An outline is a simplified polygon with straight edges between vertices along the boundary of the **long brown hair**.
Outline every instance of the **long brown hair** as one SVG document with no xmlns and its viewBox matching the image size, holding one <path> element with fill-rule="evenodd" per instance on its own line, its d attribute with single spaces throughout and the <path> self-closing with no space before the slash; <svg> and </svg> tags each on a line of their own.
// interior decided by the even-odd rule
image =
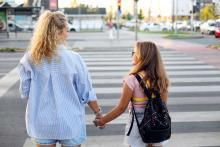
<svg viewBox="0 0 220 147">
<path fill-rule="evenodd" d="M 136 74 L 143 71 L 145 72 L 144 81 L 149 80 L 151 84 L 151 88 L 154 88 L 158 90 L 163 94 L 168 92 L 169 80 L 165 69 L 163 63 L 160 53 L 157 47 L 154 43 L 144 41 L 146 42 L 137 42 L 135 46 L 136 50 L 136 54 L 139 60 L 139 62 L 131 69 L 130 74 Z"/>
<path fill-rule="evenodd" d="M 64 41 L 61 37 L 60 37 L 63 30 L 66 26 L 66 19 L 65 15 L 61 12 L 57 11 L 55 12 L 51 12 L 47 10 L 40 16 L 35 28 L 31 42 L 29 49 L 30 51 L 31 61 L 35 64 L 39 64 L 41 63 L 43 58 L 45 58 L 49 60 L 49 61 L 53 58 L 51 57 L 57 54 L 56 49 L 58 44 Z"/>
</svg>

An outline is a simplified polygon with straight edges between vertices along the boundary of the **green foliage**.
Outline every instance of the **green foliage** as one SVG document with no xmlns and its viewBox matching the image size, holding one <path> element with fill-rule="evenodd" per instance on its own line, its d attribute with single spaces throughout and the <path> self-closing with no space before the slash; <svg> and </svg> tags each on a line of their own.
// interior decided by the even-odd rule
<svg viewBox="0 0 220 147">
<path fill-rule="evenodd" d="M 122 19 L 129 20 L 133 19 L 132 18 L 132 15 L 129 13 L 125 14 L 122 15 Z"/>
<path fill-rule="evenodd" d="M 217 18 L 215 5 L 213 4 L 208 4 L 208 5 L 201 9 L 200 12 L 200 19 L 204 21 L 206 21 L 210 19 L 216 19 Z"/>
<path fill-rule="evenodd" d="M 211 44 L 213 45 L 209 45 L 208 47 L 214 49 L 220 49 L 220 44 Z"/>
<path fill-rule="evenodd" d="M 139 20 L 143 20 L 144 18 L 143 10 L 141 8 L 138 14 L 138 18 Z"/>
<path fill-rule="evenodd" d="M 0 48 L 0 52 L 15 52 L 17 50 L 14 48 Z"/>
<path fill-rule="evenodd" d="M 20 48 L 0 48 L 0 52 L 13 52 L 20 51 L 24 51 L 24 49 Z"/>
<path fill-rule="evenodd" d="M 188 16 L 184 16 L 183 20 L 184 18 L 184 21 L 188 21 Z"/>
</svg>

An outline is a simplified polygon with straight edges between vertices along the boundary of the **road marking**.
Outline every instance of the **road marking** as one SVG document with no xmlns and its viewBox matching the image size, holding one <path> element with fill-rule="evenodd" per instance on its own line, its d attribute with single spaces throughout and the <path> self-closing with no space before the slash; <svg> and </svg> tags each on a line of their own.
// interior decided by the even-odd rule
<svg viewBox="0 0 220 147">
<path fill-rule="evenodd" d="M 196 65 L 181 66 L 177 66 L 171 65 L 173 66 L 168 66 L 164 67 L 168 70 L 181 69 L 181 70 L 198 69 L 208 70 L 209 69 L 216 69 L 215 67 L 208 65 L 198 65 L 194 66 Z M 89 70 L 98 71 L 109 71 L 109 70 L 113 71 L 126 70 L 128 71 L 131 67 L 127 66 L 102 66 L 104 67 L 98 66 L 89 66 L 88 68 Z"/>
<path fill-rule="evenodd" d="M 198 111 L 196 112 L 170 112 L 170 117 L 171 115 L 172 122 L 203 122 L 216 121 L 220 121 L 220 111 Z M 110 124 L 125 124 L 127 122 L 129 115 L 128 113 L 124 113 L 114 120 L 110 122 L 108 123 Z M 95 117 L 94 114 L 87 114 L 86 117 L 86 124 L 89 125 L 93 125 L 93 121 Z"/>
<path fill-rule="evenodd" d="M 220 77 L 206 77 L 202 78 L 198 77 L 193 77 L 195 78 L 170 78 L 170 82 L 173 83 L 190 83 L 194 82 L 192 83 L 208 82 L 220 82 Z M 122 84 L 123 80 L 124 79 L 118 78 L 111 79 L 107 79 L 101 78 L 103 79 L 93 79 L 92 82 L 94 84 Z"/>
<path fill-rule="evenodd" d="M 123 52 L 121 51 L 115 51 L 101 52 L 100 51 L 98 52 L 96 51 L 95 53 L 94 51 L 92 52 L 86 51 L 88 52 L 78 52 L 81 56 L 88 55 L 92 56 L 101 55 L 130 55 L 132 50 L 128 51 L 130 50 L 128 50 Z M 183 55 L 183 54 L 176 51 L 169 50 L 171 51 L 160 51 L 161 54 L 170 54 L 179 55 Z M 185 53 L 184 55 L 186 56 Z"/>
<path fill-rule="evenodd" d="M 0 79 L 0 97 L 1 99 L 3 95 L 19 80 L 18 74 L 18 71 L 17 67 L 13 69 L 3 77 Z"/>
<path fill-rule="evenodd" d="M 218 97 L 210 97 L 212 98 L 208 97 L 188 97 L 174 98 L 170 97 L 169 99 L 168 97 L 168 105 L 186 105 L 186 104 L 190 105 L 197 104 L 195 105 L 208 104 L 206 105 L 211 104 L 220 104 L 220 98 Z M 119 101 L 119 98 L 115 98 L 113 99 L 98 99 L 98 103 L 99 103 L 101 107 L 109 106 L 113 106 L 112 107 L 117 105 Z M 87 104 L 86 107 L 89 107 Z"/>
<path fill-rule="evenodd" d="M 130 53 L 128 54 L 124 54 L 126 53 L 122 54 L 118 53 L 119 54 L 99 54 L 91 56 L 92 55 L 82 55 L 83 58 L 88 58 L 92 57 L 97 58 L 104 58 L 102 57 L 111 58 L 125 58 L 130 57 Z M 171 57 L 174 58 L 172 57 L 177 58 L 177 57 L 180 58 L 188 58 L 188 56 L 180 54 L 161 54 L 162 58 L 167 58 Z"/>
<path fill-rule="evenodd" d="M 201 132 L 199 133 L 183 133 L 179 134 L 173 133 L 171 136 L 171 138 L 165 146 L 174 147 L 197 147 L 202 145 L 203 146 L 216 146 L 216 147 L 220 145 L 220 132 Z M 112 135 L 110 136 L 88 136 L 87 140 L 82 144 L 82 147 L 126 147 L 129 145 L 124 145 L 124 135 Z M 35 147 L 35 146 L 31 141 L 29 138 L 27 138 L 23 146 L 24 147 Z M 60 147 L 60 145 L 57 146 Z"/>
<path fill-rule="evenodd" d="M 202 75 L 211 75 L 209 76 L 213 75 L 220 74 L 220 71 L 219 70 L 215 70 L 209 71 L 210 70 L 195 71 L 191 71 L 185 70 L 183 71 L 167 71 L 168 75 L 171 76 L 188 76 L 186 75 L 190 76 L 197 75 L 197 76 Z M 120 71 L 116 72 L 117 71 L 113 72 L 107 72 L 105 71 L 101 72 L 103 71 L 90 72 L 90 75 L 93 76 L 120 76 L 122 77 L 129 74 L 129 70 L 127 71 L 118 72 Z"/>
<path fill-rule="evenodd" d="M 174 87 L 176 86 L 171 86 L 169 89 L 169 93 L 180 93 L 197 92 L 219 92 L 220 88 L 220 86 L 180 86 Z M 103 87 L 105 88 L 99 87 L 100 88 L 95 87 L 94 89 L 95 89 L 96 94 L 110 94 L 108 93 L 120 94 L 122 91 L 122 87 Z"/>
<path fill-rule="evenodd" d="M 93 57 L 83 59 L 87 62 L 90 61 L 131 61 L 131 58 L 118 58 L 120 57 L 116 58 L 107 58 L 101 57 L 103 58 L 96 58 L 95 56 Z M 176 58 L 173 57 L 169 58 L 163 58 L 163 60 L 168 61 L 188 61 L 186 60 L 190 61 L 188 60 L 195 61 L 195 59 L 191 57 L 184 57 Z"/>
<path fill-rule="evenodd" d="M 98 66 L 96 65 L 103 66 L 107 65 L 110 66 L 108 65 L 114 66 L 118 66 L 122 65 L 127 66 L 131 66 L 131 62 L 123 62 L 125 61 L 119 62 L 113 62 L 115 61 L 109 62 L 97 62 L 93 61 L 91 62 L 87 62 L 86 65 L 89 66 L 95 66 L 93 65 Z M 199 65 L 197 64 L 201 65 L 204 65 L 204 62 L 198 61 L 168 61 L 163 63 L 168 66 L 169 65 Z"/>
<path fill-rule="evenodd" d="M 2 58 L 4 59 L 0 59 L 0 62 L 11 61 L 19 61 L 20 58 Z"/>
</svg>

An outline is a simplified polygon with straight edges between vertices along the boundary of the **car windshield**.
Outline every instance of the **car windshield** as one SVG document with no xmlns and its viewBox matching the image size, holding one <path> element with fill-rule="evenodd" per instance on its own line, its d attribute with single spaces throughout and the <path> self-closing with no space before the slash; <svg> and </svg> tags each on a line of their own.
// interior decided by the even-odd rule
<svg viewBox="0 0 220 147">
<path fill-rule="evenodd" d="M 215 23 L 209 23 L 209 26 L 215 26 Z"/>
</svg>

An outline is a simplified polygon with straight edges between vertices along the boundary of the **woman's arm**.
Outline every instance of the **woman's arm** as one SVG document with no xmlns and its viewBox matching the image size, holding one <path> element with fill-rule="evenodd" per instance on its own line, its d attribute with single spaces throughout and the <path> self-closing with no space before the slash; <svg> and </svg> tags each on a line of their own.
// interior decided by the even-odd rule
<svg viewBox="0 0 220 147">
<path fill-rule="evenodd" d="M 125 111 L 133 95 L 133 91 L 130 89 L 126 83 L 124 83 L 122 95 L 120 99 L 119 104 L 115 107 L 109 112 L 104 116 L 103 117 L 96 120 L 95 122 L 96 126 L 102 126 L 118 117 L 119 116 Z"/>
<path fill-rule="evenodd" d="M 89 101 L 88 104 L 91 109 L 92 109 L 95 114 L 101 113 L 101 109 L 98 104 L 97 101 Z"/>
</svg>

